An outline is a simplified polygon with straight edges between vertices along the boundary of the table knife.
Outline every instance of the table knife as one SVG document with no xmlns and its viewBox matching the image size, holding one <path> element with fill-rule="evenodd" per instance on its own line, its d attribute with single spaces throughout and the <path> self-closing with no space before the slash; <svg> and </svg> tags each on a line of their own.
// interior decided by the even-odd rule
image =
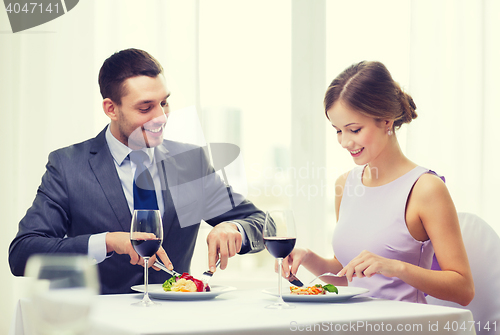
<svg viewBox="0 0 500 335">
<path fill-rule="evenodd" d="M 302 287 L 303 285 L 303 284 L 294 274 L 290 273 L 290 276 L 288 278 L 289 282 L 298 287 Z"/>
<path fill-rule="evenodd" d="M 181 274 L 173 270 L 169 270 L 165 265 L 157 260 L 156 261 L 153 265 L 168 273 L 173 276 L 180 277 L 181 275 Z"/>
</svg>

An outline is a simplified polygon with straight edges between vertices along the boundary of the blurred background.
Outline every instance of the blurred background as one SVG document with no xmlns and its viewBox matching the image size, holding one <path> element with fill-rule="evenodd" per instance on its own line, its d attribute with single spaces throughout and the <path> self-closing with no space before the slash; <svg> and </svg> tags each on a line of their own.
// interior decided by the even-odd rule
<svg viewBox="0 0 500 335">
<path fill-rule="evenodd" d="M 102 110 L 97 77 L 102 62 L 114 52 L 131 47 L 147 50 L 165 67 L 172 114 L 164 137 L 196 143 L 229 142 L 241 147 L 240 157 L 232 167 L 231 182 L 262 210 L 290 207 L 295 211 L 298 233 L 297 245 L 308 247 L 326 256 L 332 256 L 331 237 L 335 226 L 334 183 L 338 176 L 354 167 L 351 157 L 337 142 L 335 132 L 324 115 L 322 99 L 328 85 L 345 67 L 363 60 L 378 60 L 385 64 L 394 77 L 416 102 L 418 118 L 397 132 L 402 149 L 410 159 L 445 176 L 457 210 L 478 214 L 500 233 L 500 222 L 495 212 L 500 184 L 498 146 L 500 142 L 500 107 L 495 99 L 500 91 L 500 2 L 495 0 L 462 1 L 458 0 L 362 0 L 348 1 L 326 0 L 153 0 L 149 1 L 115 0 L 86 0 L 58 19 L 28 30 L 13 34 L 5 11 L 0 10 L 0 106 L 2 135 L 0 205 L 5 231 L 1 234 L 0 281 L 2 296 L 0 307 L 0 333 L 7 333 L 16 302 L 23 291 L 23 280 L 11 275 L 7 260 L 8 246 L 16 233 L 18 223 L 32 203 L 50 151 L 94 137 L 109 122 Z M 228 270 L 216 275 L 229 283 L 240 280 L 275 282 L 274 259 L 265 251 L 258 254 L 231 258 Z M 203 223 L 191 272 L 199 275 L 207 266 L 206 235 L 210 228 Z M 298 277 L 308 278 L 308 274 L 301 270 Z"/>
</svg>

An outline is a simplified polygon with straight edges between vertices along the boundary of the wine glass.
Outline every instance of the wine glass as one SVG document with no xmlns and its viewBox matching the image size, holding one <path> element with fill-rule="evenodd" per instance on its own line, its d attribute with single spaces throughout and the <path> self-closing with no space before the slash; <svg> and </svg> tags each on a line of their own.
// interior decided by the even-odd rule
<svg viewBox="0 0 500 335">
<path fill-rule="evenodd" d="M 134 249 L 144 260 L 144 295 L 142 301 L 132 304 L 137 306 L 146 307 L 161 305 L 161 304 L 154 302 L 149 298 L 148 289 L 148 264 L 149 258 L 155 255 L 162 243 L 163 239 L 163 228 L 160 210 L 134 210 L 131 225 L 131 231 L 130 233 L 131 243 Z"/>
<path fill-rule="evenodd" d="M 292 210 L 274 210 L 266 213 L 265 223 L 263 231 L 263 238 L 266 248 L 273 257 L 277 258 L 279 271 L 278 278 L 278 289 L 279 297 L 276 303 L 268 306 L 266 308 L 282 309 L 295 307 L 284 302 L 282 296 L 282 260 L 290 254 L 294 247 L 296 242 L 296 232 L 293 214 Z"/>
<path fill-rule="evenodd" d="M 99 292 L 99 285 L 96 265 L 89 260 L 87 255 L 45 254 L 30 256 L 26 266 L 25 276 L 30 277 L 29 286 L 29 301 L 27 307 L 27 314 L 30 321 L 26 323 L 29 327 L 33 327 L 33 333 L 45 335 L 62 334 L 68 335 L 85 334 L 90 330 L 89 320 L 94 299 Z"/>
</svg>

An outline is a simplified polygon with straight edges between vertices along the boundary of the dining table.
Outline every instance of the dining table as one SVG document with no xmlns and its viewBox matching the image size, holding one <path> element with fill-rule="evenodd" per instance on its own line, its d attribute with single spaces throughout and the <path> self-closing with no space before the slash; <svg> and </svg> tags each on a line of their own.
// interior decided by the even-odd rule
<svg viewBox="0 0 500 335">
<path fill-rule="evenodd" d="M 212 295 L 189 296 L 190 293 L 181 293 L 173 298 L 159 292 L 151 295 L 152 299 L 160 304 L 153 307 L 139 307 L 131 305 L 143 298 L 143 293 L 138 293 L 96 296 L 91 310 L 86 334 L 98 335 L 167 334 L 275 334 L 318 333 L 353 334 L 476 334 L 472 313 L 468 310 L 434 305 L 378 299 L 352 294 L 343 299 L 337 299 L 333 295 L 331 299 L 299 298 L 289 300 L 290 296 L 285 293 L 285 300 L 294 307 L 290 309 L 271 309 L 265 308 L 278 299 L 276 287 L 261 287 L 257 284 L 249 287 L 239 288 L 223 285 L 214 285 Z M 23 298 L 18 301 L 12 322 L 9 335 L 29 335 L 36 334 L 26 309 L 30 302 L 28 298 Z M 155 292 L 155 286 L 150 284 L 150 291 Z M 340 292 L 346 292 L 347 288 L 342 288 Z"/>
</svg>

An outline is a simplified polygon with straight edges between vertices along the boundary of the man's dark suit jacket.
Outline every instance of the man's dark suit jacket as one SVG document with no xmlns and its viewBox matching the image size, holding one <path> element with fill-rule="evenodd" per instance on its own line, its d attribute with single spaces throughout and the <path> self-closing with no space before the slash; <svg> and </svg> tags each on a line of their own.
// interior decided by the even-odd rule
<svg viewBox="0 0 500 335">
<path fill-rule="evenodd" d="M 95 138 L 50 153 L 45 173 L 33 204 L 19 224 L 19 230 L 9 249 L 9 261 L 12 273 L 17 276 L 23 276 L 28 257 L 38 253 L 69 253 L 88 254 L 88 238 L 93 234 L 104 232 L 130 231 L 131 215 L 111 153 L 106 142 L 105 129 Z M 223 184 L 211 166 L 203 149 L 192 145 L 164 140 L 162 145 L 155 148 L 155 155 L 161 181 L 165 211 L 163 216 L 164 234 L 163 246 L 178 273 L 189 272 L 192 257 L 201 219 L 213 226 L 224 221 L 236 221 L 242 225 L 250 242 L 239 253 L 241 254 L 263 250 L 262 230 L 265 215 L 250 202 L 237 194 L 232 194 L 238 205 L 228 211 L 217 209 L 227 198 L 231 189 Z M 131 264 L 129 255 L 114 254 L 98 265 L 102 294 L 131 292 L 131 286 L 143 283 L 143 267 Z M 162 271 L 150 271 L 149 283 L 162 283 L 170 276 Z"/>
</svg>

